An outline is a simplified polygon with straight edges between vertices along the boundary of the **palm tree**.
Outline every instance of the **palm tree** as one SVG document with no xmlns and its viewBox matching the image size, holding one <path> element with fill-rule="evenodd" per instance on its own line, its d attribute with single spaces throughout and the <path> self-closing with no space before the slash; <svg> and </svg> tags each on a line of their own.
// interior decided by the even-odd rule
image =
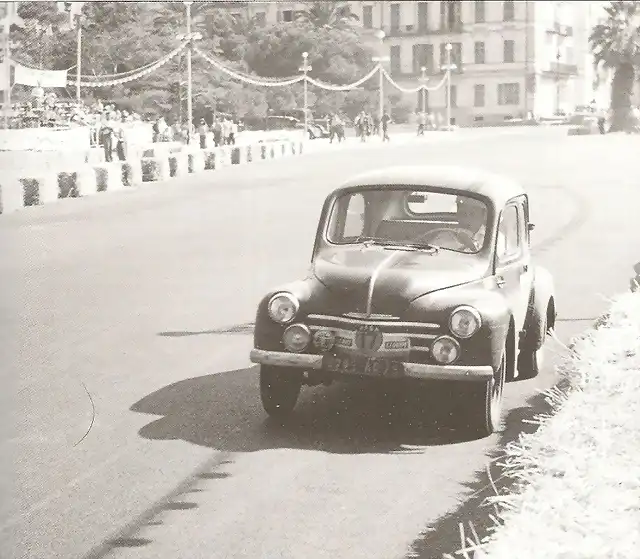
<svg viewBox="0 0 640 559">
<path fill-rule="evenodd" d="M 611 88 L 611 103 L 612 117 L 610 131 L 621 131 L 631 124 L 632 116 L 631 100 L 636 80 L 636 69 L 640 64 L 640 1 L 614 1 L 605 10 L 607 16 L 605 20 L 593 28 L 589 40 L 594 57 L 596 68 L 612 69 L 614 73 Z"/>
<path fill-rule="evenodd" d="M 322 1 L 315 1 L 311 2 L 305 2 L 305 8 L 296 12 L 296 19 L 306 22 L 317 28 L 329 27 L 338 28 L 344 28 L 349 27 L 355 22 L 359 20 L 358 16 L 352 12 L 348 2 L 342 2 L 336 1 L 332 2 Z"/>
</svg>

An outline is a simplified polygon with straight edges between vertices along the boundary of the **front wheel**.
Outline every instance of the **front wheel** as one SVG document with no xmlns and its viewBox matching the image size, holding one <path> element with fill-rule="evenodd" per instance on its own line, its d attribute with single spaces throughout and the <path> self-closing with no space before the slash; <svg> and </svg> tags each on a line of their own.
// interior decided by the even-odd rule
<svg viewBox="0 0 640 559">
<path fill-rule="evenodd" d="M 502 424 L 503 394 L 506 376 L 507 364 L 507 354 L 504 350 L 499 368 L 494 373 L 492 378 L 485 383 L 478 385 L 474 383 L 464 387 L 464 412 L 469 421 L 468 425 L 471 432 L 482 438 L 489 436 L 499 430 Z"/>
<path fill-rule="evenodd" d="M 264 409 L 269 416 L 277 418 L 283 418 L 291 414 L 297 402 L 302 387 L 303 375 L 302 371 L 294 370 L 290 368 L 261 365 L 260 370 L 260 392 L 262 404 Z"/>
</svg>

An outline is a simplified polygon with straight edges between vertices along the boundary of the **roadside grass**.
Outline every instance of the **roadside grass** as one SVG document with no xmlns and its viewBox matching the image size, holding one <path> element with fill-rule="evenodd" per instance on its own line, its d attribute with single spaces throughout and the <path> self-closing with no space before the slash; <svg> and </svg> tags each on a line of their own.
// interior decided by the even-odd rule
<svg viewBox="0 0 640 559">
<path fill-rule="evenodd" d="M 506 446 L 502 466 L 504 473 L 514 481 L 506 494 L 496 490 L 488 500 L 493 506 L 487 515 L 492 524 L 490 534 L 480 540 L 473 526 L 466 529 L 460 524 L 461 550 L 444 558 L 463 557 L 477 559 L 578 559 L 604 559 L 640 557 L 640 328 L 640 295 L 628 293 L 614 298 L 608 313 L 599 320 L 595 327 L 578 337 L 559 366 L 561 383 L 546 393 L 551 412 L 535 418 L 540 427 Z"/>
</svg>

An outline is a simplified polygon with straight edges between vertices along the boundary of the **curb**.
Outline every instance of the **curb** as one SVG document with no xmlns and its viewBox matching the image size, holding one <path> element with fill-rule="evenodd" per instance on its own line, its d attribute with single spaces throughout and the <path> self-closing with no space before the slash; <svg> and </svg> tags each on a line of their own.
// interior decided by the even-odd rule
<svg viewBox="0 0 640 559">
<path fill-rule="evenodd" d="M 0 177 L 0 215 L 34 206 L 49 204 L 63 198 L 76 198 L 114 191 L 133 186 L 196 174 L 232 165 L 242 165 L 258 161 L 303 154 L 305 144 L 301 141 L 286 140 L 204 149 L 192 148 L 172 142 L 155 144 L 151 147 L 140 151 L 132 160 L 103 163 L 85 163 L 72 169 L 43 172 L 24 170 L 17 174 Z"/>
</svg>

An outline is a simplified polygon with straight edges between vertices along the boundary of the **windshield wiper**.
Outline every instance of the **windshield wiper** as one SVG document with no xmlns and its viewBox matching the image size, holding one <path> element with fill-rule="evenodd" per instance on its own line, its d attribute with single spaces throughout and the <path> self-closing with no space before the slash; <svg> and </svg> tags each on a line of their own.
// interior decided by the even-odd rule
<svg viewBox="0 0 640 559">
<path fill-rule="evenodd" d="M 403 242 L 387 241 L 378 243 L 384 246 L 390 248 L 400 249 L 419 250 L 430 252 L 435 254 L 439 251 L 441 247 L 434 245 L 427 244 L 421 243 Z"/>
</svg>

